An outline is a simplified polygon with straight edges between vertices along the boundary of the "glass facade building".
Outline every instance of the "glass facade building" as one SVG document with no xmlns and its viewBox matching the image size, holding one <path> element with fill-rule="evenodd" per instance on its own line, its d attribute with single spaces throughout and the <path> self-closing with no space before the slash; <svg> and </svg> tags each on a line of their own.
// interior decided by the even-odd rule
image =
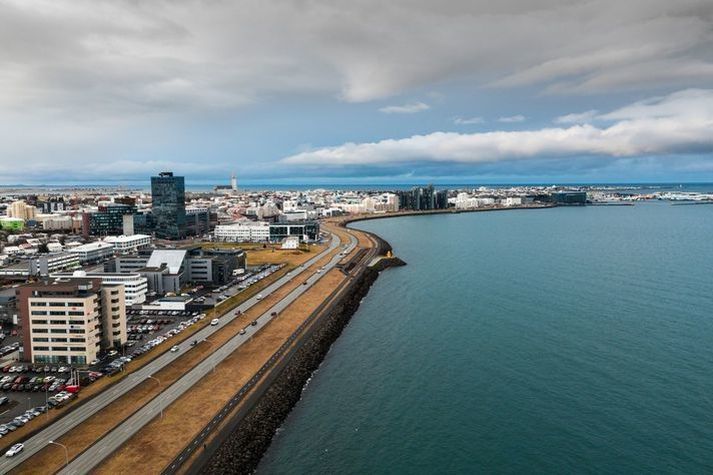
<svg viewBox="0 0 713 475">
<path fill-rule="evenodd" d="M 300 223 L 270 224 L 270 241 L 280 241 L 291 236 L 297 236 L 302 241 L 314 241 L 319 238 L 320 230 L 319 223 L 315 221 L 309 221 Z"/>
<path fill-rule="evenodd" d="M 448 208 L 448 196 L 446 190 L 436 191 L 432 185 L 425 187 L 416 187 L 408 191 L 397 191 L 396 193 L 399 198 L 399 208 L 407 210 L 425 210 L 444 209 Z"/>
<path fill-rule="evenodd" d="M 156 238 L 167 239 L 184 239 L 187 233 L 186 228 L 185 189 L 184 177 L 180 177 L 174 176 L 172 172 L 162 172 L 157 176 L 151 177 L 152 204 L 152 213 L 154 221 Z"/>
<path fill-rule="evenodd" d="M 98 211 L 94 213 L 85 214 L 83 224 L 85 235 L 94 235 L 99 236 L 123 234 L 123 215 L 134 215 L 136 212 L 136 207 L 131 205 L 118 203 L 113 203 L 106 206 L 100 207 Z"/>
</svg>

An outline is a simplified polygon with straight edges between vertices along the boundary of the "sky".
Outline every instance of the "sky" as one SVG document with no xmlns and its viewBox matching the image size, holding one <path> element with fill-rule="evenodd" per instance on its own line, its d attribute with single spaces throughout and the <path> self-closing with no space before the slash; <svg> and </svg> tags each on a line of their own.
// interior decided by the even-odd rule
<svg viewBox="0 0 713 475">
<path fill-rule="evenodd" d="M 713 181 L 713 0 L 505 0 L 493 1 L 259 0 L 152 1 L 118 0 L 0 0 L 0 184 L 142 183 L 161 170 L 172 170 L 191 183 L 227 183 L 233 171 L 242 184 L 276 184 L 709 182 Z"/>
</svg>

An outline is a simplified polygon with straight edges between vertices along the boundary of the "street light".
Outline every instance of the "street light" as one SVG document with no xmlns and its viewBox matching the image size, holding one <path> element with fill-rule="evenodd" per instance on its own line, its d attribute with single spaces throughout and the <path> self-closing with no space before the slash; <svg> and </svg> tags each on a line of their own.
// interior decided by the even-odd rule
<svg viewBox="0 0 713 475">
<path fill-rule="evenodd" d="M 68 464 L 68 450 L 66 446 L 60 443 L 50 440 L 48 443 L 48 445 L 56 445 L 60 446 L 64 449 L 65 453 L 65 466 L 69 465 Z"/>
<path fill-rule="evenodd" d="M 155 380 L 158 384 L 159 385 L 159 389 L 161 389 L 161 383 L 159 379 L 151 375 L 149 375 L 148 374 L 147 379 L 151 379 Z M 159 400 L 160 416 L 162 420 L 163 418 L 163 407 L 160 402 L 160 393 L 159 395 Z"/>
</svg>

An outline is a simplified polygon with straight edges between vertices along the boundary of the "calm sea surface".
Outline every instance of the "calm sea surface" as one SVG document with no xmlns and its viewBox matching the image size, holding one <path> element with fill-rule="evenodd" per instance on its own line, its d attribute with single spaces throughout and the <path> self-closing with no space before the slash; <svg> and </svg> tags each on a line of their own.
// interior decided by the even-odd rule
<svg viewBox="0 0 713 475">
<path fill-rule="evenodd" d="M 628 207 L 563 208 L 384 219 L 356 224 L 385 237 L 409 266 L 384 271 L 304 392 L 258 469 L 261 474 L 346 473 L 713 473 L 713 206 L 672 206 L 667 203 L 649 203 Z"/>
</svg>

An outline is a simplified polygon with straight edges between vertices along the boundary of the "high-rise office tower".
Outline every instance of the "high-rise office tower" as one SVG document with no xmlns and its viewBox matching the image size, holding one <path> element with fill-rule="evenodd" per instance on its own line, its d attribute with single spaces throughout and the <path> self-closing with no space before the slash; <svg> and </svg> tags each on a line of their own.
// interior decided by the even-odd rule
<svg viewBox="0 0 713 475">
<path fill-rule="evenodd" d="M 172 172 L 162 172 L 157 176 L 151 177 L 152 205 L 152 212 L 154 217 L 156 237 L 164 239 L 182 239 L 186 237 L 185 185 L 183 177 L 174 176 Z"/>
</svg>

